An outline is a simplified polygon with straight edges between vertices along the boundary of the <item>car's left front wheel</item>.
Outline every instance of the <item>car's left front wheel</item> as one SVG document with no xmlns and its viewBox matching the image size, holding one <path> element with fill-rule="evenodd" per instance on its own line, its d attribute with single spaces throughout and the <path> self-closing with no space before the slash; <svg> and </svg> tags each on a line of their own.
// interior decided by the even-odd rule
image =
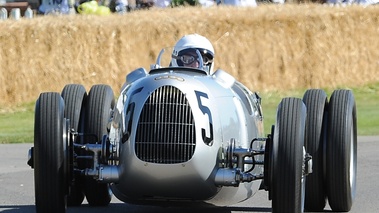
<svg viewBox="0 0 379 213">
<path fill-rule="evenodd" d="M 277 115 L 277 120 L 275 125 L 271 147 L 271 163 L 272 183 L 270 183 L 270 194 L 272 197 L 272 212 L 279 213 L 300 213 L 304 212 L 305 188 L 304 161 L 304 140 L 305 130 L 306 108 L 301 99 L 293 98 L 284 98 L 278 106 Z"/>
</svg>

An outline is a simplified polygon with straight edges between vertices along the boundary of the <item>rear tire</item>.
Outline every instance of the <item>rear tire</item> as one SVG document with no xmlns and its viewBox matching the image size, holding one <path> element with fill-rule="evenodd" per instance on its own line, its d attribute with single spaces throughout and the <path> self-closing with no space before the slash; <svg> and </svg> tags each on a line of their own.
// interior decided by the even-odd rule
<svg viewBox="0 0 379 213">
<path fill-rule="evenodd" d="M 326 180 L 328 199 L 330 205 L 333 211 L 350 211 L 353 201 L 355 197 L 356 189 L 357 157 L 357 132 L 356 109 L 354 96 L 350 90 L 335 90 L 330 99 L 328 118 L 328 138 L 326 153 Z"/>
<path fill-rule="evenodd" d="M 305 134 L 305 146 L 306 152 L 312 156 L 312 167 L 313 173 L 308 176 L 307 175 L 305 201 L 305 209 L 308 211 L 322 211 L 326 204 L 325 180 L 324 163 L 324 151 L 326 139 L 326 130 L 327 120 L 326 116 L 327 104 L 327 94 L 322 90 L 316 89 L 306 90 L 303 100 L 307 108 L 307 114 Z"/>
<path fill-rule="evenodd" d="M 78 131 L 82 129 L 80 127 L 84 105 L 84 101 L 87 95 L 86 91 L 83 85 L 75 84 L 67 84 L 63 89 L 61 95 L 65 103 L 65 117 L 69 119 L 70 119 L 70 126 L 76 131 Z"/>
<path fill-rule="evenodd" d="M 64 117 L 64 102 L 59 93 L 42 93 L 37 100 L 35 110 L 34 143 L 34 162 L 35 188 L 36 210 L 38 213 L 53 212 L 64 213 L 66 210 L 66 195 L 68 191 L 68 180 L 67 143 L 68 139 L 66 137 L 68 123 Z"/>
<path fill-rule="evenodd" d="M 83 111 L 84 105 L 84 101 L 87 95 L 85 88 L 81 85 L 77 84 L 67 84 L 63 89 L 61 95 L 65 102 L 65 117 L 69 119 L 71 128 L 78 132 L 82 132 L 83 128 L 82 125 L 82 121 L 84 110 Z M 84 199 L 84 195 L 82 183 L 82 177 L 77 175 L 74 177 L 70 177 L 72 181 L 72 184 L 70 188 L 70 192 L 67 198 L 67 206 L 77 206 L 81 205 Z M 73 170 L 73 162 L 71 162 L 71 166 Z M 74 150 L 71 150 L 72 155 L 73 154 Z M 74 159 L 71 155 L 70 159 Z M 78 143 L 76 140 L 74 143 Z"/>
<path fill-rule="evenodd" d="M 272 196 L 272 209 L 274 213 L 296 213 L 303 212 L 305 194 L 305 177 L 303 177 L 303 166 L 304 154 L 303 150 L 304 146 L 304 139 L 306 112 L 306 108 L 301 99 L 293 98 L 284 98 L 278 107 L 277 115 L 277 119 L 275 127 L 272 147 L 273 155 Z"/>
<path fill-rule="evenodd" d="M 115 103 L 113 91 L 108 85 L 94 85 L 91 89 L 88 95 L 86 103 L 85 129 L 85 133 L 90 134 L 95 134 L 97 137 L 97 141 L 92 137 L 88 137 L 88 143 L 94 143 L 98 142 L 101 143 L 102 136 L 108 133 L 107 126 Z M 112 194 L 108 183 L 99 183 L 92 178 L 87 178 L 85 182 L 85 193 L 88 203 L 92 206 L 105 206 L 109 204 L 111 200 Z"/>
</svg>

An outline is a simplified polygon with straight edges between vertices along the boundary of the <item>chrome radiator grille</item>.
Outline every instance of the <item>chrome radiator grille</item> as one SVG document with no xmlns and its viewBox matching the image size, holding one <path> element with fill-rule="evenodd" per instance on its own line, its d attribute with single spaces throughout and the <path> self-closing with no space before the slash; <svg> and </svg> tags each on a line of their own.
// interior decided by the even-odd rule
<svg viewBox="0 0 379 213">
<path fill-rule="evenodd" d="M 159 88 L 150 95 L 144 105 L 139 119 L 135 142 L 135 152 L 138 158 L 143 161 L 162 164 L 172 164 L 185 162 L 192 158 L 196 146 L 195 128 L 193 116 L 190 106 L 184 94 L 178 89 L 172 86 L 165 86 Z"/>
</svg>

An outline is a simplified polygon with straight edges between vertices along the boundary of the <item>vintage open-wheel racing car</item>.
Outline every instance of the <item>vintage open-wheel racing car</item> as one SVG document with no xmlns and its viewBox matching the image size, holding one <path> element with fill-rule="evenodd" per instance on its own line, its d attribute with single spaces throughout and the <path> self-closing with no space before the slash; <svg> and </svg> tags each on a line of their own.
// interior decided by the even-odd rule
<svg viewBox="0 0 379 213">
<path fill-rule="evenodd" d="M 333 211 L 349 211 L 355 198 L 357 163 L 357 128 L 355 100 L 351 90 L 335 90 L 328 101 L 325 91 L 318 89 L 308 89 L 302 99 L 291 97 L 284 98 L 278 105 L 275 123 L 268 134 L 264 135 L 261 99 L 257 93 L 251 91 L 226 72 L 220 69 L 210 73 L 201 68 L 169 67 L 162 66 L 162 52 L 148 73 L 144 68 L 139 68 L 126 76 L 126 80 L 116 102 L 112 88 L 107 85 L 93 85 L 88 94 L 81 84 L 67 84 L 61 93 L 53 92 L 41 93 L 35 107 L 34 147 L 29 150 L 28 164 L 34 169 L 36 212 L 65 212 L 67 205 L 81 205 L 85 196 L 90 206 L 104 206 L 110 204 L 112 193 L 122 202 L 147 205 L 194 205 L 209 204 L 217 206 L 225 206 L 238 203 L 251 197 L 259 190 L 266 190 L 272 203 L 272 211 L 295 213 L 307 211 L 322 211 L 328 202 Z"/>
</svg>

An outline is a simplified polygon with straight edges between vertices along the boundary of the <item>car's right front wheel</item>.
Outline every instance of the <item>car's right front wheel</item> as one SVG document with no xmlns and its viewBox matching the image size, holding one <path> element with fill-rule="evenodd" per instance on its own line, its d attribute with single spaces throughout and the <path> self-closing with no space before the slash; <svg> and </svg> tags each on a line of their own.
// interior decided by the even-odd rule
<svg viewBox="0 0 379 213">
<path fill-rule="evenodd" d="M 66 210 L 66 196 L 68 192 L 68 175 L 69 171 L 68 160 L 68 133 L 67 129 L 69 125 L 67 121 L 64 117 L 64 102 L 59 93 L 47 92 L 49 93 L 42 93 L 37 100 L 35 110 L 34 141 L 34 157 L 35 191 L 36 212 L 39 213 L 51 212 L 64 213 Z"/>
</svg>

